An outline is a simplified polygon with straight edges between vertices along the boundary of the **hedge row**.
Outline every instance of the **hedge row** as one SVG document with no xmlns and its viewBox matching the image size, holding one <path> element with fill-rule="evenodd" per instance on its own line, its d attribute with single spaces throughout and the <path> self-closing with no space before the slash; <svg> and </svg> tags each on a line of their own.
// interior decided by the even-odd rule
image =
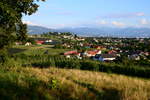
<svg viewBox="0 0 150 100">
<path fill-rule="evenodd" d="M 112 63 L 104 63 L 96 61 L 88 60 L 69 59 L 62 57 L 56 57 L 56 56 L 54 57 L 45 55 L 41 56 L 27 56 L 23 55 L 15 58 L 18 59 L 22 59 L 21 62 L 24 65 L 29 65 L 37 67 L 50 67 L 50 66 L 63 68 L 76 69 L 87 70 L 94 71 L 98 71 L 112 73 L 122 74 L 126 75 L 139 77 L 150 78 L 150 68 L 148 67 L 142 67 L 134 65 L 130 66 L 120 64 Z"/>
</svg>

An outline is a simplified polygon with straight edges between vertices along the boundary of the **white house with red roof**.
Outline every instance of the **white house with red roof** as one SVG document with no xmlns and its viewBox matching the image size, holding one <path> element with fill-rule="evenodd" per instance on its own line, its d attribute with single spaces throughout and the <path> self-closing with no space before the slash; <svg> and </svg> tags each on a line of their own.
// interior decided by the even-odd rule
<svg viewBox="0 0 150 100">
<path fill-rule="evenodd" d="M 96 55 L 97 54 L 101 54 L 101 50 L 92 50 L 94 51 L 89 51 L 85 52 L 85 56 L 90 57 L 92 57 Z"/>
</svg>

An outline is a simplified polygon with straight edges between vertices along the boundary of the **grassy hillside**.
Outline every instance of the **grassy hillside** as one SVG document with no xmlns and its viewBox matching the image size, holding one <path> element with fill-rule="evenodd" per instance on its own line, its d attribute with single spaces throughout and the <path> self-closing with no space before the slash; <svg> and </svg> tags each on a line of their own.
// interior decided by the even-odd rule
<svg viewBox="0 0 150 100">
<path fill-rule="evenodd" d="M 15 46 L 9 50 L 10 54 L 9 58 L 5 61 L 7 62 L 2 65 L 0 63 L 0 100 L 35 100 L 93 100 L 150 100 L 150 87 L 149 73 L 150 69 L 137 66 L 133 65 L 133 66 L 126 65 L 113 63 L 103 63 L 86 59 L 85 60 L 71 59 L 65 58 L 59 54 L 69 50 L 67 49 L 55 49 L 50 46 L 46 45 L 34 45 L 32 46 Z M 133 77 L 124 76 L 117 74 L 125 74 L 123 75 L 135 76 Z M 60 69 L 62 68 L 70 68 L 68 69 Z M 89 71 L 81 71 L 83 70 L 91 70 Z M 143 77 L 144 78 L 135 78 L 136 77 Z M 101 73 L 105 71 L 107 73 Z M 148 79 L 144 79 L 145 76 Z M 48 53 L 44 53 L 48 51 Z M 119 73 L 115 74 L 111 73 Z M 53 66 L 55 67 L 48 67 Z"/>
<path fill-rule="evenodd" d="M 29 67 L 13 67 L 9 68 L 5 67 L 4 69 L 1 65 L 0 74 L 0 99 L 3 100 L 14 100 L 18 99 L 25 100 L 75 100 L 149 100 L 150 98 L 150 80 L 146 79 L 133 78 L 125 76 L 112 74 L 109 74 L 98 72 L 83 71 L 70 69 L 47 68 L 42 69 Z"/>
</svg>

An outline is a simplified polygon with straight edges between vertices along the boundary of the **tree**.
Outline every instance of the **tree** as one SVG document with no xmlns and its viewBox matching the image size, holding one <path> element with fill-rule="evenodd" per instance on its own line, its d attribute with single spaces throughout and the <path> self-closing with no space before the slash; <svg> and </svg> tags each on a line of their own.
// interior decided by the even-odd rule
<svg viewBox="0 0 150 100">
<path fill-rule="evenodd" d="M 25 40 L 27 31 L 26 30 L 27 27 L 26 24 L 23 24 L 22 19 L 21 21 L 23 15 L 30 15 L 36 12 L 39 6 L 36 3 L 36 2 L 41 1 L 46 1 L 44 0 L 0 0 L 0 53 L 1 53 L 0 57 L 2 57 L 1 55 L 5 54 L 1 52 L 5 52 L 3 51 L 7 49 L 7 47 L 11 44 L 14 39 L 13 37 L 18 36 L 18 39 L 23 40 Z"/>
<path fill-rule="evenodd" d="M 23 42 L 24 44 L 27 40 L 27 33 L 26 35 L 27 31 L 27 25 L 26 24 L 22 24 L 21 26 L 20 24 L 20 28 L 17 33 L 17 38 L 18 40 Z"/>
</svg>

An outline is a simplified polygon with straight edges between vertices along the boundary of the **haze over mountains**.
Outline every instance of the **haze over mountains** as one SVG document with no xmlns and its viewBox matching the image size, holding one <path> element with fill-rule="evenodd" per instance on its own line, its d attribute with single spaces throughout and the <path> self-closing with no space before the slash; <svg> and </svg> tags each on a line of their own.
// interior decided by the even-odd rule
<svg viewBox="0 0 150 100">
<path fill-rule="evenodd" d="M 44 32 L 71 32 L 76 34 L 80 36 L 93 37 L 102 37 L 100 36 L 107 37 L 105 36 L 112 37 L 126 37 L 130 38 L 137 37 L 141 37 L 143 38 L 150 37 L 150 28 L 135 28 L 131 27 L 125 28 L 119 28 L 103 27 L 96 28 L 88 27 L 83 27 L 69 28 L 53 29 L 48 28 L 39 26 L 34 26 L 28 25 L 28 32 L 31 34 L 42 34 Z"/>
</svg>

